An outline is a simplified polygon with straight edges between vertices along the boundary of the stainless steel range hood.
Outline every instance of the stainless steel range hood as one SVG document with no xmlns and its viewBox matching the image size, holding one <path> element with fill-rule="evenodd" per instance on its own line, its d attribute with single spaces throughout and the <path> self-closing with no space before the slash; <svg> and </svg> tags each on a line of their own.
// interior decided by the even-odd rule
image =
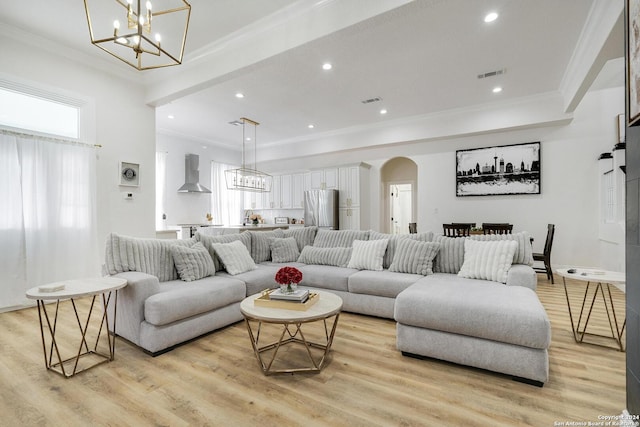
<svg viewBox="0 0 640 427">
<path fill-rule="evenodd" d="M 199 156 L 195 154 L 187 154 L 185 157 L 185 184 L 177 190 L 179 192 L 202 193 L 211 193 L 211 191 L 199 183 Z"/>
</svg>

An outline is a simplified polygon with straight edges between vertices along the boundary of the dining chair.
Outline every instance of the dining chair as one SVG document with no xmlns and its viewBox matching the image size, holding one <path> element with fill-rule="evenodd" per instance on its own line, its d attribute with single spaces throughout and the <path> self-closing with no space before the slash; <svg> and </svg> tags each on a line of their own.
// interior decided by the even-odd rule
<svg viewBox="0 0 640 427">
<path fill-rule="evenodd" d="M 513 229 L 513 224 L 505 223 L 482 223 L 483 234 L 511 234 Z"/>
<path fill-rule="evenodd" d="M 472 227 L 471 223 L 452 223 L 450 224 L 443 224 L 444 235 L 450 237 L 461 237 L 470 235 L 470 231 Z"/>
<path fill-rule="evenodd" d="M 551 267 L 551 252 L 555 229 L 555 224 L 548 224 L 548 230 L 543 253 L 533 253 L 533 257 L 534 261 L 541 261 L 544 265 L 544 267 L 534 267 L 534 270 L 539 273 L 546 273 L 547 279 L 551 280 L 551 283 L 554 284 L 554 280 L 553 273 Z"/>
<path fill-rule="evenodd" d="M 417 232 L 417 223 L 413 222 L 409 223 L 409 233 L 412 234 L 416 234 Z"/>
</svg>

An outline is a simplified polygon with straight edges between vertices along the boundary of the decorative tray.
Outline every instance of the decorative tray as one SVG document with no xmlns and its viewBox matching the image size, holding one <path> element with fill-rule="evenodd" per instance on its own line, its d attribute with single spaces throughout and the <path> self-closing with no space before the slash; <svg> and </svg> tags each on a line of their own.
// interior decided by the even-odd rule
<svg viewBox="0 0 640 427">
<path fill-rule="evenodd" d="M 319 294 L 311 292 L 309 293 L 309 297 L 304 303 L 292 301 L 270 299 L 270 293 L 274 290 L 264 290 L 259 298 L 254 299 L 254 305 L 263 307 L 285 309 L 290 310 L 305 311 L 319 300 Z"/>
</svg>

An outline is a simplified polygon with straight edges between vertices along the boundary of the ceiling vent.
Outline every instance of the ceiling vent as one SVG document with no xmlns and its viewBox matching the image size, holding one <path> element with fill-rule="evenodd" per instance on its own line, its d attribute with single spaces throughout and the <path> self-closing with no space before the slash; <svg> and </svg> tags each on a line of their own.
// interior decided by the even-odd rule
<svg viewBox="0 0 640 427">
<path fill-rule="evenodd" d="M 367 99 L 360 101 L 364 104 L 367 104 L 381 101 L 383 99 L 379 97 L 375 97 L 373 98 Z"/>
<path fill-rule="evenodd" d="M 477 78 L 480 79 L 501 75 L 506 73 L 506 69 L 507 68 L 503 69 L 492 71 L 477 75 Z"/>
</svg>

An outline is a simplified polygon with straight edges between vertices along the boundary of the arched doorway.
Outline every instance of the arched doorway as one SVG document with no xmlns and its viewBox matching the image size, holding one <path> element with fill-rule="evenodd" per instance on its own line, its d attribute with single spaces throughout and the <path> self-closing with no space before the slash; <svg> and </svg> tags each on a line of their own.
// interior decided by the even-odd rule
<svg viewBox="0 0 640 427">
<path fill-rule="evenodd" d="M 389 160 L 381 167 L 382 207 L 382 227 L 385 232 L 391 234 L 409 234 L 409 224 L 416 221 L 417 214 L 416 210 L 417 206 L 417 166 L 415 162 L 405 157 L 397 157 Z"/>
</svg>

